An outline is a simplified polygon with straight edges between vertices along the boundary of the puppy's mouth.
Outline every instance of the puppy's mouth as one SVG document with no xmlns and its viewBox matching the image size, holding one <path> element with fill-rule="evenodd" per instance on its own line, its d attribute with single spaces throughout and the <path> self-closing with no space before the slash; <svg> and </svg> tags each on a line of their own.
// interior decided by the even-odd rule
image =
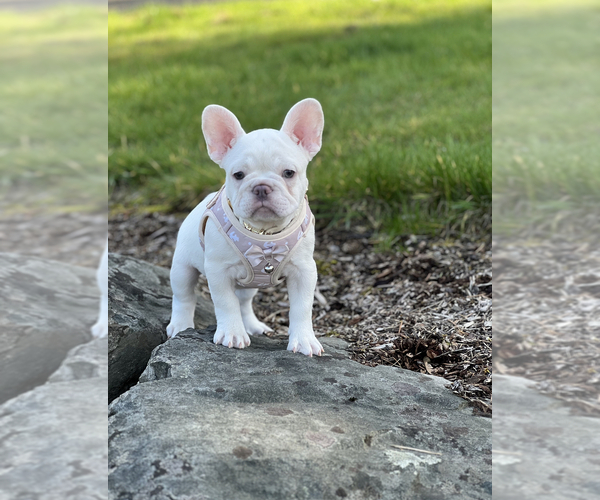
<svg viewBox="0 0 600 500">
<path fill-rule="evenodd" d="M 255 209 L 251 215 L 251 219 L 258 220 L 269 220 L 278 219 L 282 217 L 272 208 L 263 204 Z"/>
<path fill-rule="evenodd" d="M 282 196 L 269 196 L 265 199 L 260 200 L 255 196 L 248 196 L 246 192 L 246 195 L 242 196 L 239 200 L 234 211 L 235 215 L 253 225 L 264 227 L 265 224 L 278 226 L 286 222 L 298 209 L 298 204 L 289 200 Z"/>
</svg>

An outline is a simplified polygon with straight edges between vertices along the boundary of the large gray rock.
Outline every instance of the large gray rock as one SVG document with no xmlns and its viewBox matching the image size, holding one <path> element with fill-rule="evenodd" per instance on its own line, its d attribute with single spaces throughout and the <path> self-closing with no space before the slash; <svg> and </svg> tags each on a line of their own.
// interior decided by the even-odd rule
<svg viewBox="0 0 600 500">
<path fill-rule="evenodd" d="M 540 394 L 534 387 L 535 383 L 521 378 L 495 375 L 493 381 L 494 403 L 494 430 L 493 434 L 494 454 L 493 466 L 494 484 L 494 498 L 500 500 L 585 500 L 600 499 L 600 419 L 572 415 L 568 407 L 559 401 Z"/>
<path fill-rule="evenodd" d="M 82 268 L 53 261 L 7 253 L 0 253 L 0 404 L 45 382 L 65 358 L 70 349 L 91 339 L 90 328 L 97 318 L 99 294 L 94 269 Z"/>
<path fill-rule="evenodd" d="M 139 384 L 111 403 L 109 417 L 109 490 L 111 499 L 144 500 L 197 500 L 384 499 L 394 500 L 491 499 L 491 419 L 473 416 L 472 408 L 446 388 L 446 380 L 390 367 L 369 368 L 348 359 L 343 341 L 324 338 L 325 356 L 311 358 L 286 351 L 287 340 L 253 336 L 251 347 L 239 351 L 211 343 L 213 330 L 188 330 L 155 349 Z"/>
<path fill-rule="evenodd" d="M 109 254 L 109 341 L 108 348 L 109 370 L 109 402 L 137 382 L 147 363 L 153 349 L 166 340 L 166 328 L 170 319 L 172 294 L 169 277 L 169 270 L 129 257 L 116 254 Z M 204 328 L 216 322 L 213 305 L 210 301 L 199 298 L 195 318 L 197 328 Z"/>
<path fill-rule="evenodd" d="M 102 500 L 108 497 L 106 468 L 107 458 L 107 421 L 106 410 L 107 388 L 107 339 L 99 339 L 77 347 L 71 351 L 60 368 L 45 384 L 0 405 L 0 500 L 22 499 L 27 500 Z"/>
</svg>

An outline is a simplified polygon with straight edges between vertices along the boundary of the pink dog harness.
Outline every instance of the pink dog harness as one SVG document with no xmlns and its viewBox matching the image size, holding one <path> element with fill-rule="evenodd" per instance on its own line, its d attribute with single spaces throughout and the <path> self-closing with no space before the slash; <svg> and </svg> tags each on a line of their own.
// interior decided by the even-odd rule
<svg viewBox="0 0 600 500">
<path fill-rule="evenodd" d="M 236 283 L 243 288 L 263 288 L 282 284 L 284 279 L 280 277 L 284 266 L 288 261 L 297 245 L 306 235 L 310 225 L 314 223 L 314 217 L 311 211 L 306 197 L 300 213 L 288 228 L 275 235 L 257 234 L 245 228 L 234 214 L 227 198 L 224 193 L 224 185 L 209 203 L 201 219 L 199 230 L 200 245 L 205 249 L 204 236 L 207 220 L 211 218 L 225 238 L 239 254 L 247 270 L 247 276 Z"/>
</svg>

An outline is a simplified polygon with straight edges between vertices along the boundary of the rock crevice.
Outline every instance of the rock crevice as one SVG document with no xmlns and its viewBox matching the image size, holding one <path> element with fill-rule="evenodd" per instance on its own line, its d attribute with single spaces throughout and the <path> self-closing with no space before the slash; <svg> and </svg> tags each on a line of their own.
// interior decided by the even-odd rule
<svg viewBox="0 0 600 500">
<path fill-rule="evenodd" d="M 109 400 L 111 401 L 137 382 L 139 377 L 145 369 L 153 349 L 166 340 L 166 327 L 169 321 L 172 293 L 169 283 L 169 271 L 133 258 L 115 254 L 109 254 L 109 344 L 108 351 L 109 373 Z M 196 327 L 203 328 L 215 323 L 214 309 L 210 301 L 199 298 L 196 310 Z"/>
</svg>

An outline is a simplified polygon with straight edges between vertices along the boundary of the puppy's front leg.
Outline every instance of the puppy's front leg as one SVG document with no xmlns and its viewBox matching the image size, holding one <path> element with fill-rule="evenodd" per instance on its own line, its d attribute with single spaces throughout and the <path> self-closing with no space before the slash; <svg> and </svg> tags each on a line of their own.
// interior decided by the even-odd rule
<svg viewBox="0 0 600 500">
<path fill-rule="evenodd" d="M 323 348 L 314 333 L 312 323 L 312 307 L 317 281 L 317 271 L 315 261 L 311 259 L 295 265 L 292 272 L 288 275 L 287 282 L 288 293 L 290 301 L 290 314 L 289 341 L 287 349 L 296 352 L 300 352 L 309 356 L 323 354 Z"/>
<path fill-rule="evenodd" d="M 206 275 L 212 299 L 215 309 L 215 313 L 217 321 L 217 330 L 214 336 L 213 340 L 215 344 L 221 344 L 228 347 L 243 348 L 250 345 L 250 339 L 245 329 L 241 314 L 240 303 L 235 293 L 235 279 L 225 275 L 221 269 L 217 268 L 217 272 L 211 272 L 208 265 L 206 271 Z"/>
</svg>

